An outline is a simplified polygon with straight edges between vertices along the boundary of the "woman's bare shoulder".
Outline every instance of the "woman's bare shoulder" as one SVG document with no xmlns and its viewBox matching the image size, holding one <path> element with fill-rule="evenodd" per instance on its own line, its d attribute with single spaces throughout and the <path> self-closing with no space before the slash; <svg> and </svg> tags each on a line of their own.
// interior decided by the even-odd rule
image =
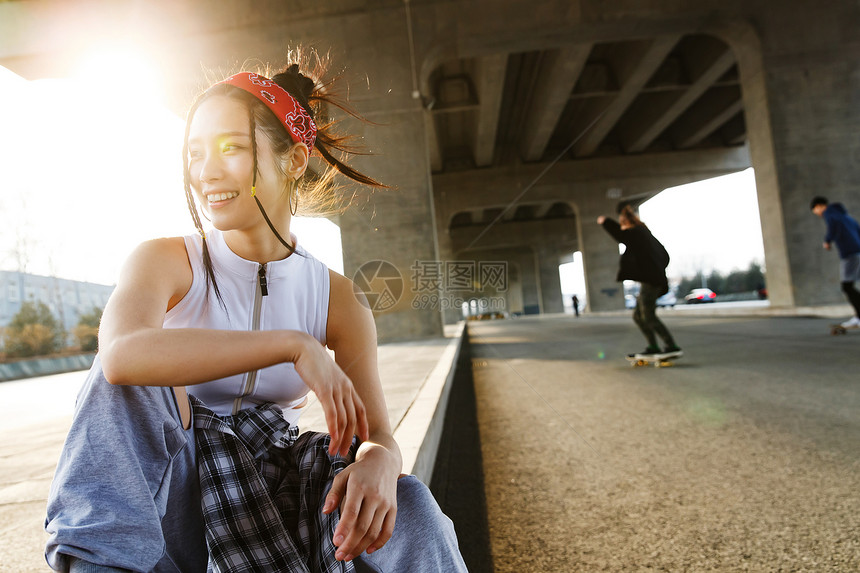
<svg viewBox="0 0 860 573">
<path fill-rule="evenodd" d="M 139 266 L 148 266 L 152 265 L 159 266 L 164 271 L 171 271 L 173 266 L 180 267 L 189 265 L 187 253 L 183 237 L 168 237 L 148 240 L 139 244 L 129 257 L 126 265 Z"/>
<path fill-rule="evenodd" d="M 342 342 L 346 339 L 362 338 L 372 334 L 372 339 L 375 344 L 375 326 L 372 314 L 366 298 L 350 279 L 334 271 L 329 270 L 330 282 L 330 289 L 327 337 L 330 343 Z"/>
<path fill-rule="evenodd" d="M 183 237 L 171 237 L 148 240 L 140 244 L 131 254 L 125 264 L 121 273 L 119 286 L 141 286 L 145 284 L 152 284 L 156 282 L 168 288 L 172 299 L 178 296 L 184 296 L 190 287 L 193 279 L 193 274 Z"/>
</svg>

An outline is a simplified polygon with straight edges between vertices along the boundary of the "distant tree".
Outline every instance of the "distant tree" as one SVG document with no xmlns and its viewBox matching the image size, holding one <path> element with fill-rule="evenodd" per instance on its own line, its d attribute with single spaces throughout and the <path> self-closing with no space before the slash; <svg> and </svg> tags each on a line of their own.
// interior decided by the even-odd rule
<svg viewBox="0 0 860 573">
<path fill-rule="evenodd" d="M 23 357 L 47 355 L 56 352 L 62 348 L 65 333 L 61 325 L 47 305 L 41 302 L 34 302 L 28 301 L 23 303 L 19 312 L 15 315 L 7 326 L 3 334 L 3 340 L 7 357 Z"/>
<path fill-rule="evenodd" d="M 709 274 L 703 284 L 701 272 L 691 277 L 683 277 L 678 287 L 678 292 L 682 297 L 695 288 L 706 286 L 718 294 L 740 293 L 758 291 L 765 287 L 765 278 L 761 265 L 753 261 L 746 270 L 735 270 L 726 275 L 715 270 Z"/>
<path fill-rule="evenodd" d="M 765 287 L 765 276 L 761 265 L 754 261 L 750 263 L 750 264 L 746 272 L 744 288 L 745 291 L 757 291 Z"/>
<path fill-rule="evenodd" d="M 680 297 L 683 297 L 690 293 L 693 289 L 702 287 L 701 274 L 691 277 L 685 277 L 680 281 L 677 292 Z"/>
<path fill-rule="evenodd" d="M 83 351 L 92 352 L 96 351 L 98 346 L 98 329 L 103 310 L 95 306 L 91 312 L 81 315 L 77 324 L 73 330 L 73 335 L 78 344 Z"/>
<path fill-rule="evenodd" d="M 726 277 L 720 272 L 714 269 L 707 279 L 707 287 L 718 294 L 723 294 L 728 292 L 726 286 Z"/>
</svg>

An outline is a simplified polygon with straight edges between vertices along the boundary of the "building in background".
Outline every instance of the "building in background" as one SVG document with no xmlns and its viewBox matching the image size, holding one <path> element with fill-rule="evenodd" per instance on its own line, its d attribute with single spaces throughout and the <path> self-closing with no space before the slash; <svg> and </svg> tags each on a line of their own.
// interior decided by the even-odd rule
<svg viewBox="0 0 860 573">
<path fill-rule="evenodd" d="M 36 275 L 14 271 L 0 271 L 0 326 L 6 326 L 19 311 L 23 302 L 43 302 L 63 325 L 64 329 L 68 332 L 77 325 L 81 315 L 91 312 L 95 308 L 103 309 L 115 286 L 110 286 L 53 277 Z"/>
</svg>

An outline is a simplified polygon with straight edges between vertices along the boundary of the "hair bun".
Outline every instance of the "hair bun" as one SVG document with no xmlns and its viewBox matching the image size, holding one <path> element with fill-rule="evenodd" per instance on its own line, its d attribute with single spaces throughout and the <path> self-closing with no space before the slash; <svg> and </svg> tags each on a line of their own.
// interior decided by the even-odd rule
<svg viewBox="0 0 860 573">
<path fill-rule="evenodd" d="M 272 77 L 272 80 L 298 99 L 304 108 L 313 116 L 313 113 L 309 104 L 309 100 L 314 91 L 316 84 L 314 80 L 301 73 L 297 64 L 292 64 L 288 68 Z"/>
</svg>

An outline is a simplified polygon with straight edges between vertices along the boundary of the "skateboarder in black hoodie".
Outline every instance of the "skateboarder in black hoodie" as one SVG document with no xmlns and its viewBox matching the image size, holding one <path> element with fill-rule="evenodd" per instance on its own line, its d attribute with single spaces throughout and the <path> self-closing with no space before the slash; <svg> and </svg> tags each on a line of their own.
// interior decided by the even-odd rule
<svg viewBox="0 0 860 573">
<path fill-rule="evenodd" d="M 669 261 L 669 256 L 662 244 L 654 237 L 629 204 L 619 206 L 619 222 L 603 216 L 598 217 L 597 222 L 617 241 L 626 245 L 626 251 L 621 255 L 619 270 L 617 276 L 618 281 L 631 280 L 640 282 L 640 290 L 632 318 L 648 340 L 648 347 L 639 355 L 649 355 L 670 354 L 678 358 L 682 353 L 669 331 L 656 315 L 656 300 L 669 290 L 665 269 Z M 657 343 L 658 334 L 665 344 L 665 350 L 661 351 Z"/>
</svg>

